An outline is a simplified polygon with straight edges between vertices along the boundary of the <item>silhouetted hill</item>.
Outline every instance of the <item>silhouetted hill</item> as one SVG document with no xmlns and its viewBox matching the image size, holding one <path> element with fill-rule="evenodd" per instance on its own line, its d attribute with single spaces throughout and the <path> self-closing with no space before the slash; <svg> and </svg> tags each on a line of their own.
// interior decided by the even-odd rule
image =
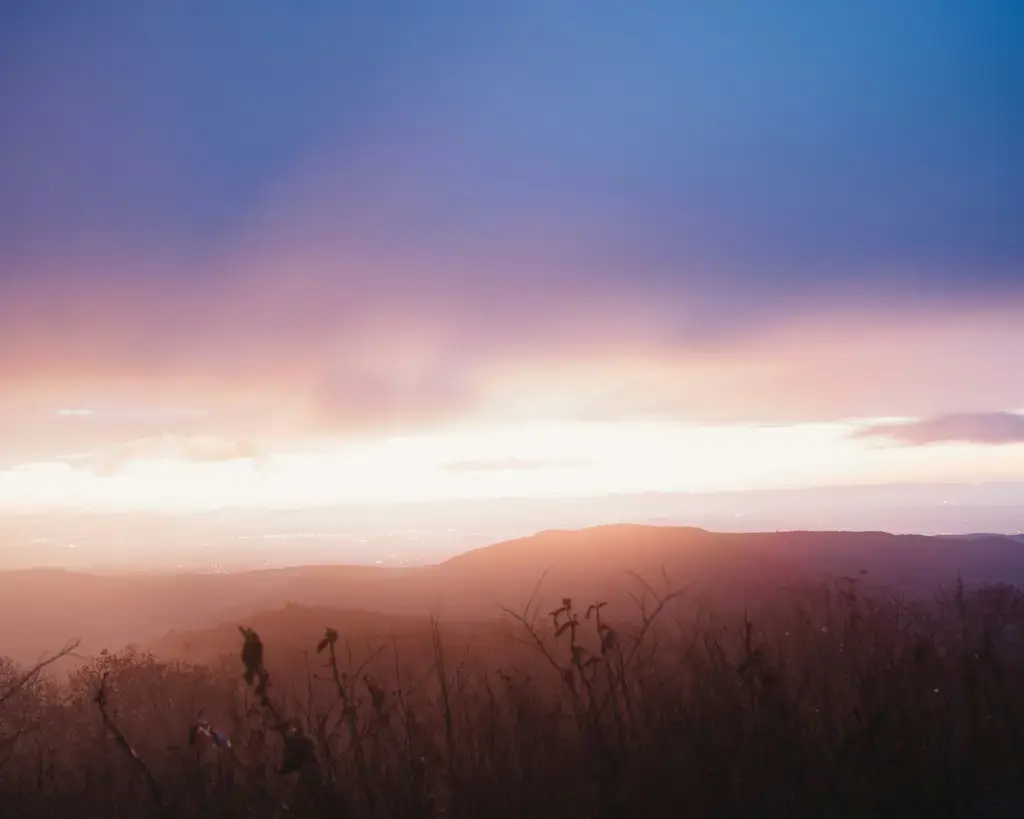
<svg viewBox="0 0 1024 819">
<path fill-rule="evenodd" d="M 374 589 L 387 590 L 390 573 L 402 571 L 364 567 L 312 566 L 292 569 L 224 574 L 160 574 L 98 575 L 51 569 L 0 572 L 0 623 L 5 624 L 0 636 L 0 653 L 25 662 L 33 661 L 41 653 L 64 644 L 72 637 L 82 638 L 82 653 L 95 653 L 104 648 L 116 649 L 129 642 L 145 642 L 174 629 L 198 629 L 248 616 L 254 612 L 279 607 L 294 599 L 309 604 L 342 603 L 355 597 L 373 603 Z"/>
<path fill-rule="evenodd" d="M 289 602 L 394 615 L 436 613 L 447 620 L 498 615 L 501 605 L 520 609 L 547 571 L 540 597 L 545 603 L 567 595 L 578 599 L 626 602 L 640 584 L 627 574 L 633 571 L 658 587 L 663 571 L 674 585 L 689 585 L 695 594 L 710 594 L 722 600 L 762 599 L 789 584 L 866 571 L 865 582 L 896 587 L 911 593 L 930 594 L 937 586 L 954 583 L 959 573 L 967 584 L 1003 582 L 1024 586 L 1024 544 L 1005 536 L 959 538 L 894 535 L 881 532 L 783 532 L 732 535 L 700 529 L 629 525 L 612 525 L 572 531 L 549 531 L 471 551 L 434 566 L 395 568 L 356 566 L 309 566 L 228 574 L 147 574 L 104 576 L 54 570 L 0 571 L 0 652 L 26 662 L 74 637 L 83 638 L 83 651 L 92 653 L 133 641 L 148 642 L 173 630 L 207 629 L 219 623 L 238 623 L 256 612 L 277 610 Z"/>
<path fill-rule="evenodd" d="M 956 539 L 975 540 L 981 540 L 1005 538 L 1024 544 L 1024 534 L 1006 535 L 991 533 L 972 533 L 964 535 L 950 536 L 948 535 L 943 537 Z"/>
<path fill-rule="evenodd" d="M 552 531 L 467 552 L 440 565 L 444 573 L 487 585 L 491 594 L 499 594 L 513 582 L 523 591 L 527 580 L 535 583 L 538 572 L 550 568 L 545 584 L 579 586 L 620 576 L 627 570 L 656 580 L 664 570 L 674 582 L 719 594 L 748 594 L 769 591 L 778 585 L 818 580 L 825 575 L 855 575 L 864 570 L 868 583 L 895 587 L 910 592 L 925 592 L 962 577 L 966 583 L 1024 582 L 1024 544 L 1010 537 L 996 535 L 970 539 L 890 534 L 882 532 L 828 532 L 718 533 L 696 528 L 613 525 L 574 531 Z"/>
</svg>

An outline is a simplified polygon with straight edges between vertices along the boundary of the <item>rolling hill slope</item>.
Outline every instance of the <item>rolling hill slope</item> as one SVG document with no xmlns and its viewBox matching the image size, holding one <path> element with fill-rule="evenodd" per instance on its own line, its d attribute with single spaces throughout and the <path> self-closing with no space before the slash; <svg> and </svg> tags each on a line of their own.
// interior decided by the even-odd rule
<svg viewBox="0 0 1024 819">
<path fill-rule="evenodd" d="M 450 619 L 497 616 L 502 605 L 520 609 L 547 571 L 540 597 L 547 602 L 568 595 L 582 600 L 623 599 L 639 585 L 627 573 L 635 572 L 658 585 L 663 571 L 673 583 L 726 600 L 768 595 L 788 584 L 866 571 L 865 581 L 898 587 L 911 593 L 930 594 L 938 585 L 954 583 L 959 573 L 967 583 L 1006 582 L 1024 586 L 1024 544 L 1005 536 L 961 538 L 892 535 L 880 532 L 780 532 L 753 534 L 716 533 L 696 528 L 614 525 L 571 531 L 551 531 L 470 551 L 437 565 L 412 568 L 349 566 L 314 566 L 224 574 L 153 574 L 102 576 L 54 570 L 0 571 L 0 652 L 26 662 L 74 637 L 82 638 L 85 653 L 152 640 L 173 630 L 205 629 L 220 623 L 238 622 L 256 612 L 274 610 L 290 602 L 395 615 L 436 613 Z"/>
</svg>

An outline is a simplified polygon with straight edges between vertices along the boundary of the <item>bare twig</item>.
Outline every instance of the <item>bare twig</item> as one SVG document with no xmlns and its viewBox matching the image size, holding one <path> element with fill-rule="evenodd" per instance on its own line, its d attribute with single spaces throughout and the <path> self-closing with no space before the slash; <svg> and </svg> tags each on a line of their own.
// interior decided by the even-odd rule
<svg viewBox="0 0 1024 819">
<path fill-rule="evenodd" d="M 65 657 L 71 655 L 80 644 L 79 639 L 75 641 L 51 657 L 43 659 L 7 687 L 4 691 L 0 692 L 0 706 L 32 682 L 48 667 Z"/>
<path fill-rule="evenodd" d="M 350 745 L 355 757 L 358 778 L 365 797 L 368 813 L 372 819 L 377 814 L 376 798 L 369 775 L 369 768 L 362 743 L 362 735 L 359 729 L 357 705 L 340 671 L 337 657 L 336 644 L 339 636 L 336 630 L 327 627 L 324 638 L 317 647 L 318 653 L 327 648 L 329 657 L 328 664 L 338 697 L 342 705 L 344 721 L 348 728 Z M 349 644 L 348 656 L 350 668 L 352 663 L 351 648 Z M 357 672 L 361 672 L 369 660 Z"/>
<path fill-rule="evenodd" d="M 536 599 L 547 576 L 550 571 L 550 567 L 547 567 L 541 574 L 533 590 L 526 603 L 523 614 L 525 619 L 530 619 L 530 608 L 536 608 Z"/>
<path fill-rule="evenodd" d="M 133 748 L 123 733 L 110 716 L 107 710 L 107 694 L 106 683 L 108 674 L 104 674 L 101 680 L 99 688 L 94 700 L 100 712 L 104 725 L 113 736 L 118 745 L 123 749 L 134 765 L 144 777 L 157 804 L 163 807 L 164 803 L 160 786 L 158 782 L 147 765 Z"/>
</svg>

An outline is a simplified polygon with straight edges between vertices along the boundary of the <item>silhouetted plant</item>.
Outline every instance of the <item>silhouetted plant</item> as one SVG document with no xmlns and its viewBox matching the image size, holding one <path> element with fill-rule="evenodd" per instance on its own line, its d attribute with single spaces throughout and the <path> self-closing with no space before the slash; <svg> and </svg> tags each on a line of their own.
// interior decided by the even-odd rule
<svg viewBox="0 0 1024 819">
<path fill-rule="evenodd" d="M 686 597 L 641 583 L 632 615 L 600 599 L 583 606 L 569 597 L 541 609 L 535 601 L 511 617 L 512 633 L 479 623 L 475 637 L 431 619 L 416 641 L 362 650 L 359 637 L 330 628 L 297 647 L 264 640 L 252 628 L 240 627 L 241 649 L 228 663 L 199 666 L 166 663 L 140 651 L 109 652 L 87 661 L 61 687 L 49 679 L 47 665 L 22 670 L 0 663 L 0 816 L 87 816 L 410 817 L 790 816 L 967 816 L 984 802 L 1007 804 L 1021 797 L 1024 756 L 1018 729 L 1024 698 L 1024 654 L 1015 636 L 1024 626 L 1020 592 L 1005 587 L 971 591 L 962 584 L 933 601 L 912 601 L 865 591 L 857 575 L 816 589 L 793 590 L 787 602 L 729 613 L 694 604 L 692 617 L 679 614 Z M 315 647 L 325 669 L 311 668 L 303 649 Z"/>
</svg>

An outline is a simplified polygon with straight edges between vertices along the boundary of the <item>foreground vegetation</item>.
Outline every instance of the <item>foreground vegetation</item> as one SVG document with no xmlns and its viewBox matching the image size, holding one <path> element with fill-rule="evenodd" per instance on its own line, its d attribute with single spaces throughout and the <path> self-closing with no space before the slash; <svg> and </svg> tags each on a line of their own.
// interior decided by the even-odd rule
<svg viewBox="0 0 1024 819">
<path fill-rule="evenodd" d="M 131 650 L 92 658 L 59 685 L 43 665 L 25 670 L 0 664 L 0 816 L 21 817 L 462 817 L 981 816 L 987 805 L 1008 804 L 1022 795 L 1024 686 L 1024 595 L 1011 587 L 953 591 L 916 603 L 859 590 L 856 579 L 846 579 L 761 610 L 717 615 L 681 595 L 644 586 L 632 618 L 612 617 L 603 605 L 565 600 L 550 613 L 535 605 L 471 634 L 431 622 L 412 649 L 390 636 L 377 648 L 328 628 L 307 646 L 264 646 L 258 634 L 241 626 L 238 653 L 210 666 L 187 666 Z"/>
</svg>

